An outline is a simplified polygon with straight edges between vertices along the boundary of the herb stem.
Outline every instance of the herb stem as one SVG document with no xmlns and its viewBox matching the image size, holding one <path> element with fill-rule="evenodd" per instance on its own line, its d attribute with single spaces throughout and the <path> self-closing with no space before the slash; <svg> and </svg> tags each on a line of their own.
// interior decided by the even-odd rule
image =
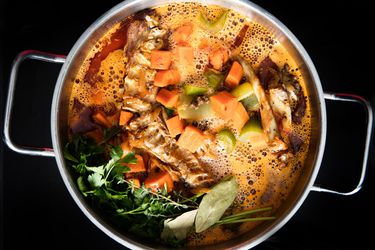
<svg viewBox="0 0 375 250">
<path fill-rule="evenodd" d="M 260 221 L 269 220 L 273 220 L 277 217 L 273 217 L 274 216 L 270 217 L 259 217 L 247 218 L 241 219 L 223 220 L 219 220 L 216 224 L 216 225 L 229 224 L 239 223 L 246 222 Z"/>
<path fill-rule="evenodd" d="M 107 188 L 107 180 L 109 176 L 116 164 L 114 163 L 117 163 L 112 160 L 114 159 L 109 160 L 112 161 L 110 168 L 107 173 L 105 177 L 105 185 Z"/>
<path fill-rule="evenodd" d="M 197 206 L 191 206 L 183 204 L 178 203 L 167 197 L 159 194 L 152 191 L 150 191 L 150 193 L 160 198 L 164 199 L 174 205 L 177 206 L 185 208 L 189 207 L 193 208 L 197 208 Z"/>
<path fill-rule="evenodd" d="M 194 203 L 197 207 L 199 204 L 195 201 L 193 200 L 200 196 L 197 196 L 195 195 L 189 198 L 185 197 L 181 195 L 177 195 L 181 198 L 182 198 L 182 200 L 178 202 L 181 204 L 183 204 L 189 202 Z"/>
<path fill-rule="evenodd" d="M 182 203 L 190 201 L 196 203 L 194 204 L 198 204 L 194 201 L 192 200 L 195 199 L 196 199 L 206 194 L 207 193 L 201 192 L 199 193 L 198 193 L 193 196 L 189 198 L 182 197 L 186 200 L 184 200 L 180 203 Z"/>
<path fill-rule="evenodd" d="M 148 190 L 148 192 L 156 196 L 165 200 L 178 207 L 189 208 L 197 208 L 197 206 L 191 206 L 183 204 L 178 203 L 174 201 L 166 196 L 164 196 L 152 191 L 153 190 Z M 136 187 L 133 183 L 126 180 L 123 181 L 125 182 L 132 186 L 132 188 L 137 189 L 144 188 L 142 187 Z"/>
<path fill-rule="evenodd" d="M 145 209 L 140 206 L 140 207 L 137 208 L 132 210 L 126 211 L 125 211 L 117 214 L 120 215 L 135 214 L 142 214 L 140 213 L 136 213 L 140 211 L 145 210 Z"/>
<path fill-rule="evenodd" d="M 237 223 L 254 221 L 269 220 L 275 219 L 275 217 L 252 217 L 248 218 L 244 217 L 255 213 L 268 211 L 272 210 L 272 207 L 263 207 L 265 208 L 260 208 L 246 211 L 231 215 L 224 218 L 223 218 L 216 223 L 216 225 L 226 224 L 230 224 Z"/>
</svg>

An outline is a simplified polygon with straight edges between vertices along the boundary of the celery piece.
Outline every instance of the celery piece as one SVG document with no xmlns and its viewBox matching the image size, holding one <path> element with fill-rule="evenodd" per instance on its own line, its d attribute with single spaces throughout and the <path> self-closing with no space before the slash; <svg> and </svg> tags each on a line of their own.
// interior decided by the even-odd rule
<svg viewBox="0 0 375 250">
<path fill-rule="evenodd" d="M 251 117 L 249 121 L 245 124 L 240 133 L 239 138 L 240 141 L 245 143 L 248 142 L 261 139 L 263 136 L 263 130 L 261 126 L 261 123 L 259 119 L 255 117 Z"/>
<path fill-rule="evenodd" d="M 246 110 L 250 112 L 253 111 L 258 111 L 260 106 L 257 98 L 255 94 L 254 93 L 249 96 L 245 98 L 242 100 L 241 101 Z"/>
<path fill-rule="evenodd" d="M 224 79 L 224 75 L 215 71 L 216 70 L 209 70 L 211 69 L 204 71 L 204 75 L 206 79 L 208 86 L 213 89 L 216 90 L 220 85 L 223 81 Z"/>
<path fill-rule="evenodd" d="M 179 97 L 179 105 L 177 106 L 182 106 L 186 107 L 190 105 L 193 100 L 193 98 L 194 97 L 183 94 L 181 94 Z"/>
<path fill-rule="evenodd" d="M 195 86 L 190 84 L 185 84 L 184 87 L 184 93 L 189 96 L 201 95 L 205 94 L 208 90 L 208 88 L 206 87 Z"/>
<path fill-rule="evenodd" d="M 179 106 L 177 109 L 178 114 L 180 118 L 180 119 L 195 120 L 200 120 L 208 118 L 211 118 L 215 116 L 215 114 L 211 106 L 211 103 L 204 103 L 196 108 L 194 107 L 187 107 Z"/>
<path fill-rule="evenodd" d="M 247 82 L 244 83 L 239 85 L 231 91 L 231 94 L 236 97 L 238 101 L 240 101 L 248 97 L 253 94 L 254 94 L 254 92 L 253 88 L 251 84 Z"/>
<path fill-rule="evenodd" d="M 177 109 L 182 110 L 184 110 L 189 108 L 192 102 L 194 97 L 193 96 L 189 96 L 184 94 L 180 94 Z"/>
<path fill-rule="evenodd" d="M 236 143 L 236 139 L 233 133 L 228 129 L 224 129 L 219 132 L 218 132 L 216 136 L 218 140 L 224 143 L 227 153 L 231 153 L 235 147 Z"/>
<path fill-rule="evenodd" d="M 228 11 L 224 11 L 216 20 L 209 22 L 211 21 L 208 21 L 206 16 L 201 12 L 199 14 L 197 18 L 198 25 L 202 28 L 208 30 L 209 32 L 214 34 L 215 33 L 219 32 L 224 27 L 227 17 Z"/>
</svg>

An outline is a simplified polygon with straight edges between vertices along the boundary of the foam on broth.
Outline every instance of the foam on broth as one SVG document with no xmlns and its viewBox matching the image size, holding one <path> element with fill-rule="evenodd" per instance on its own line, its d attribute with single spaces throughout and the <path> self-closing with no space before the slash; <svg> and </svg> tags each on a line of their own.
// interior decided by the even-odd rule
<svg viewBox="0 0 375 250">
<path fill-rule="evenodd" d="M 244 25 L 249 26 L 246 36 L 238 50 L 240 55 L 250 62 L 254 68 L 268 55 L 280 68 L 284 63 L 288 63 L 293 72 L 297 76 L 306 96 L 306 113 L 300 126 L 293 125 L 295 130 L 305 143 L 295 157 L 289 161 L 287 166 L 280 167 L 277 157 L 270 153 L 266 145 L 255 145 L 238 142 L 233 152 L 229 155 L 222 149 L 216 150 L 217 158 L 202 157 L 201 161 L 209 170 L 217 181 L 223 177 L 229 175 L 235 176 L 240 186 L 240 190 L 233 207 L 233 211 L 238 211 L 268 206 L 273 206 L 273 211 L 277 209 L 290 193 L 299 177 L 304 164 L 309 144 L 311 126 L 310 105 L 304 79 L 298 70 L 296 63 L 286 50 L 265 27 L 234 11 L 229 10 L 225 27 L 214 35 L 201 29 L 192 36 L 190 40 L 192 47 L 200 48 L 203 40 L 213 47 L 225 46 L 229 48 Z M 126 62 L 122 50 L 112 51 L 102 63 L 98 73 L 103 79 L 93 86 L 83 80 L 91 59 L 108 40 L 111 34 L 120 27 L 118 23 L 95 44 L 82 65 L 74 81 L 70 102 L 70 117 L 74 116 L 74 104 L 76 99 L 84 105 L 113 103 L 118 104 L 122 101 L 123 81 Z M 161 25 L 171 30 L 189 22 L 194 23 L 200 10 L 210 19 L 214 19 L 228 9 L 217 6 L 207 6 L 196 3 L 174 3 L 154 8 L 161 16 Z M 249 230 L 259 224 L 255 222 L 248 222 L 236 227 L 224 226 L 216 227 L 199 234 L 191 234 L 188 240 L 188 245 L 204 245 L 216 243 L 232 238 Z M 195 65 L 190 69 L 181 69 L 183 81 L 198 85 L 202 84 L 204 80 L 202 74 L 205 67 L 208 63 L 208 51 L 203 49 L 195 50 Z M 204 127 L 207 131 L 215 132 L 222 128 L 222 122 L 211 118 L 199 122 L 197 127 Z M 172 50 L 174 47 L 173 42 L 169 41 Z"/>
</svg>

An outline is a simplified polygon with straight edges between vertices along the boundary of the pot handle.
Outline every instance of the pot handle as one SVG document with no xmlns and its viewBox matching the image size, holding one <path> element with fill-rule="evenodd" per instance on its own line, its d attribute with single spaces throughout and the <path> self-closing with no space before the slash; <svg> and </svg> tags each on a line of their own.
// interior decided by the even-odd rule
<svg viewBox="0 0 375 250">
<path fill-rule="evenodd" d="M 339 101 L 348 102 L 352 102 L 360 104 L 366 110 L 367 116 L 367 131 L 365 143 L 365 147 L 363 156 L 362 167 L 360 178 L 356 187 L 351 191 L 345 192 L 341 192 L 321 187 L 316 185 L 312 186 L 311 191 L 323 192 L 328 193 L 346 196 L 349 196 L 357 193 L 362 187 L 366 174 L 368 157 L 369 153 L 370 143 L 372 135 L 373 125 L 373 111 L 371 106 L 369 102 L 364 98 L 360 96 L 351 94 L 337 93 L 324 93 L 324 97 L 326 100 Z"/>
<path fill-rule="evenodd" d="M 27 50 L 18 54 L 14 60 L 12 65 L 7 99 L 6 106 L 4 122 L 4 140 L 8 147 L 12 150 L 18 153 L 23 154 L 35 156 L 43 156 L 54 157 L 55 154 L 52 148 L 45 148 L 26 146 L 17 145 L 12 139 L 10 133 L 11 129 L 10 124 L 12 112 L 15 87 L 17 78 L 18 70 L 19 66 L 24 60 L 29 59 L 55 63 L 64 63 L 66 56 L 54 54 L 33 50 Z"/>
</svg>

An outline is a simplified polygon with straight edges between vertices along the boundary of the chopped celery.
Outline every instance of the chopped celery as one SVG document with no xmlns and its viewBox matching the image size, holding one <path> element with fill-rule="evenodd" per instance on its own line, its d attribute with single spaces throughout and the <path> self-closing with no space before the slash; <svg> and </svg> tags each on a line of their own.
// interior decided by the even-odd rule
<svg viewBox="0 0 375 250">
<path fill-rule="evenodd" d="M 245 124 L 241 131 L 239 136 L 239 140 L 242 142 L 248 142 L 261 139 L 263 138 L 263 130 L 261 126 L 261 123 L 259 119 L 255 117 L 251 117 L 249 121 Z"/>
<path fill-rule="evenodd" d="M 186 107 L 190 105 L 193 99 L 193 98 L 194 97 L 183 94 L 181 94 L 179 98 L 179 105 L 177 106 L 181 106 Z"/>
<path fill-rule="evenodd" d="M 186 107 L 180 106 L 176 109 L 180 118 L 180 119 L 195 120 L 201 120 L 207 118 L 211 118 L 215 116 L 215 114 L 211 106 L 211 103 L 205 103 L 195 108 L 196 107 L 184 106 Z"/>
<path fill-rule="evenodd" d="M 221 30 L 224 26 L 227 18 L 228 11 L 224 11 L 216 20 L 209 22 L 211 21 L 208 21 L 206 16 L 201 12 L 199 14 L 197 20 L 200 27 L 207 30 L 212 33 L 216 33 Z"/>
<path fill-rule="evenodd" d="M 258 111 L 260 106 L 257 98 L 255 94 L 254 93 L 249 96 L 245 98 L 242 100 L 241 101 L 243 105 L 247 111 Z"/>
<path fill-rule="evenodd" d="M 208 90 L 208 88 L 207 87 L 203 87 L 191 85 L 189 84 L 185 84 L 184 87 L 184 93 L 189 96 L 201 95 L 205 94 Z"/>
<path fill-rule="evenodd" d="M 238 101 L 240 101 L 248 97 L 253 94 L 254 94 L 254 92 L 253 88 L 251 84 L 247 82 L 243 83 L 244 84 L 239 85 L 231 91 L 231 94 L 236 97 Z"/>
<path fill-rule="evenodd" d="M 231 153 L 235 147 L 236 141 L 236 139 L 233 133 L 228 129 L 224 129 L 219 132 L 218 132 L 216 136 L 218 140 L 224 143 L 227 153 Z"/>
<path fill-rule="evenodd" d="M 205 70 L 204 75 L 207 81 L 209 87 L 214 89 L 215 90 L 218 88 L 223 81 L 224 79 L 224 75 L 220 73 L 215 71 L 216 70 L 210 70 L 210 69 L 206 71 Z"/>
</svg>

